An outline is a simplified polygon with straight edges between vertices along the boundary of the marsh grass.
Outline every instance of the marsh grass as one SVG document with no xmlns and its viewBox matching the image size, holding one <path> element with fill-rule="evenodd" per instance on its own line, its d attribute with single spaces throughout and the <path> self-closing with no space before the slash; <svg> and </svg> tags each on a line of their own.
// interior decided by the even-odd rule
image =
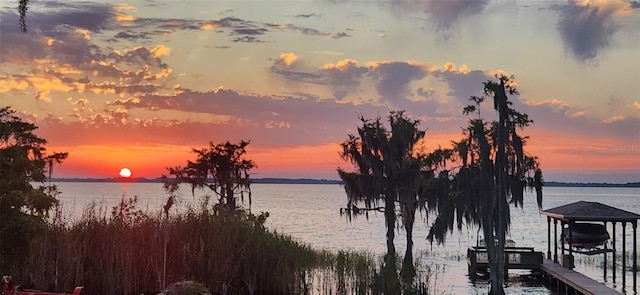
<svg viewBox="0 0 640 295">
<path fill-rule="evenodd" d="M 167 218 L 160 212 L 141 211 L 137 206 L 137 198 L 124 198 L 113 208 L 95 203 L 84 209 L 81 217 L 71 221 L 63 218 L 58 208 L 43 232 L 31 244 L 31 259 L 17 277 L 25 287 L 59 292 L 72 290 L 76 286 L 83 285 L 87 294 L 139 294 L 150 291 L 157 292 L 163 289 L 164 245 L 166 241 L 166 285 L 179 281 L 190 280 L 202 283 L 214 294 L 381 294 L 375 289 L 385 280 L 381 258 L 366 252 L 340 251 L 336 253 L 314 249 L 286 235 L 266 229 L 264 225 L 268 213 L 256 215 L 240 210 L 235 213 L 221 212 L 214 213 L 205 205 L 190 207 Z M 407 294 L 426 294 L 433 274 L 428 265 L 416 259 L 418 274 L 412 285 L 402 286 Z M 401 268 L 396 264 L 395 274 Z"/>
<path fill-rule="evenodd" d="M 574 262 L 578 265 L 597 268 L 604 268 L 604 261 L 602 253 L 597 255 L 574 255 Z M 633 262 L 633 254 L 632 250 L 627 250 L 625 253 L 625 262 L 627 267 L 629 271 L 632 270 Z M 617 250 L 615 257 L 615 264 L 617 268 L 621 268 L 623 264 L 623 254 L 621 250 Z M 610 268 L 613 266 L 612 256 L 609 252 L 607 255 L 607 267 Z M 636 265 L 640 265 L 640 255 L 636 257 Z"/>
</svg>

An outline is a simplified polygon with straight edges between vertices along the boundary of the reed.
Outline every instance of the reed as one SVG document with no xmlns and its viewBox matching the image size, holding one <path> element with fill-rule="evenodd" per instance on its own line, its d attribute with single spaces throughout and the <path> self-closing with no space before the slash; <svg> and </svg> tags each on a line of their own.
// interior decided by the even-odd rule
<svg viewBox="0 0 640 295">
<path fill-rule="evenodd" d="M 314 249 L 284 234 L 268 230 L 264 225 L 269 213 L 256 215 L 240 210 L 234 213 L 209 210 L 208 206 L 190 207 L 167 218 L 160 212 L 141 211 L 137 206 L 137 198 L 124 198 L 116 207 L 108 208 L 102 204 L 93 204 L 87 207 L 80 218 L 73 220 L 62 218 L 59 209 L 46 228 L 31 244 L 32 255 L 18 279 L 23 286 L 56 292 L 69 291 L 82 284 L 87 294 L 104 294 L 108 295 L 156 293 L 163 289 L 163 247 L 166 240 L 166 282 L 195 281 L 203 284 L 214 294 L 381 294 L 376 289 L 383 277 L 382 258 L 366 252 L 340 251 L 336 253 Z M 420 266 L 415 284 L 403 287 L 412 294 L 426 294 L 429 280 L 433 274 L 427 264 L 415 263 Z M 395 265 L 397 274 L 400 267 Z"/>
</svg>

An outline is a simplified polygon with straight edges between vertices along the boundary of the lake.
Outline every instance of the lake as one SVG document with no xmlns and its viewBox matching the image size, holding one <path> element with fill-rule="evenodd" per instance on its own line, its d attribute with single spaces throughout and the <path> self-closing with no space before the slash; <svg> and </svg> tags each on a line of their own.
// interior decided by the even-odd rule
<svg viewBox="0 0 640 295">
<path fill-rule="evenodd" d="M 367 251 L 382 254 L 386 251 L 384 221 L 383 214 L 370 214 L 368 219 L 363 217 L 350 222 L 339 214 L 340 208 L 346 204 L 346 196 L 342 186 L 333 184 L 253 184 L 251 211 L 255 213 L 269 212 L 266 227 L 291 236 L 318 249 Z M 477 229 L 471 228 L 452 233 L 443 246 L 429 244 L 426 238 L 433 215 L 417 215 L 414 231 L 415 257 L 421 256 L 422 262 L 437 270 L 436 294 L 485 294 L 489 291 L 486 283 L 471 284 L 467 276 L 466 253 L 468 245 L 476 245 Z M 64 216 L 69 219 L 77 218 L 90 203 L 96 202 L 110 208 L 118 204 L 121 198 L 137 196 L 139 208 L 152 212 L 159 212 L 167 197 L 160 183 L 113 183 L 59 182 L 54 184 L 60 189 Z M 636 213 L 640 213 L 640 188 L 544 187 L 543 210 L 583 200 L 597 202 Z M 512 219 L 510 236 L 517 246 L 534 247 L 538 251 L 547 252 L 547 217 L 539 214 L 534 195 L 526 192 L 524 209 L 511 207 Z M 617 263 L 617 280 L 614 284 L 610 265 L 607 271 L 607 278 L 603 277 L 603 266 L 602 255 L 586 256 L 576 255 L 576 270 L 621 291 L 621 262 Z M 554 294 L 536 281 L 513 275 L 506 290 L 507 294 Z M 188 186 L 181 188 L 177 211 L 198 203 L 198 195 L 205 193 L 197 191 L 194 199 Z M 402 230 L 396 232 L 396 248 L 399 253 L 404 253 L 405 237 Z M 627 253 L 632 251 L 632 227 L 627 225 Z M 630 261 L 627 265 L 627 293 L 631 288 L 632 282 Z M 617 235 L 621 237 L 622 229 L 618 223 Z M 617 241 L 617 248 L 621 249 L 621 242 Z"/>
</svg>

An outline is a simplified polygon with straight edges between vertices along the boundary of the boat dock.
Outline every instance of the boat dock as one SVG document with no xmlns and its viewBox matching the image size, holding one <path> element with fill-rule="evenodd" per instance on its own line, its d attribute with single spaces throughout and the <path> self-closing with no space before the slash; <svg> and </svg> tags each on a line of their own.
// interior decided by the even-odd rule
<svg viewBox="0 0 640 295">
<path fill-rule="evenodd" d="M 536 251 L 531 247 L 505 247 L 505 275 L 508 275 L 508 269 L 529 269 L 533 271 L 537 271 L 542 263 L 544 257 L 542 252 Z M 489 266 L 487 254 L 487 250 L 485 247 L 473 246 L 468 248 L 467 255 L 467 259 L 469 275 L 472 280 L 484 276 L 488 274 Z"/>
<path fill-rule="evenodd" d="M 567 268 L 565 268 L 549 259 L 545 259 L 540 267 L 545 285 L 550 289 L 562 294 L 573 294 L 596 295 L 612 295 L 623 294 L 613 289 L 582 274 Z"/>
<path fill-rule="evenodd" d="M 543 258 L 543 253 L 536 251 L 532 248 L 528 247 L 505 247 L 505 275 L 508 269 L 528 269 L 541 276 L 547 288 L 555 291 L 559 294 L 582 295 L 620 295 L 623 294 L 587 276 L 554 262 L 552 260 Z M 473 281 L 488 274 L 489 267 L 486 254 L 486 248 L 482 247 L 469 247 L 467 254 L 467 259 L 469 274 L 469 278 Z"/>
</svg>

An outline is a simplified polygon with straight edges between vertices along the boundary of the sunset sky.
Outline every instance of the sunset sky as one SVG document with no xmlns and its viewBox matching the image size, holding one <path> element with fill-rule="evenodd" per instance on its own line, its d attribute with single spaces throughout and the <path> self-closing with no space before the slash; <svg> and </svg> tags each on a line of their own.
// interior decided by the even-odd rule
<svg viewBox="0 0 640 295">
<path fill-rule="evenodd" d="M 469 118 L 461 113 L 471 95 L 481 95 L 482 83 L 498 74 L 514 75 L 521 95 L 511 97 L 515 109 L 528 114 L 535 124 L 523 132 L 530 137 L 526 151 L 539 157 L 546 181 L 609 182 L 640 182 L 640 1 L 618 0 L 520 0 L 250 1 L 55 1 L 30 1 L 26 34 L 20 33 L 16 1 L 0 1 L 0 106 L 11 106 L 22 118 L 39 126 L 37 134 L 48 140 L 48 151 L 69 151 L 69 159 L 54 169 L 54 177 L 117 177 L 121 167 L 130 167 L 134 177 L 159 177 L 170 166 L 182 165 L 193 156 L 189 149 L 204 147 L 210 142 L 251 140 L 247 156 L 258 164 L 253 178 L 273 177 L 337 179 L 336 167 L 351 169 L 352 165 L 339 159 L 339 144 L 356 131 L 360 117 L 386 116 L 390 110 L 404 110 L 427 130 L 425 148 L 433 149 L 458 139 Z M 493 113 L 491 102 L 481 109 L 486 117 Z"/>
</svg>

